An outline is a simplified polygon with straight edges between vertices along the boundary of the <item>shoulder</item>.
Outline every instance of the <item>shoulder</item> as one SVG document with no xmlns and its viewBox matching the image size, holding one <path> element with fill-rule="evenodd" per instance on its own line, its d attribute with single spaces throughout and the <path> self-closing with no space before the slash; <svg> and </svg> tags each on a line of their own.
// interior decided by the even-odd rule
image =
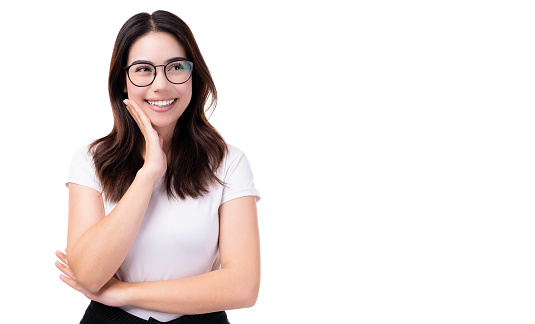
<svg viewBox="0 0 535 324">
<path fill-rule="evenodd" d="M 238 148 L 232 145 L 228 144 L 227 145 L 227 152 L 223 160 L 222 167 L 227 170 L 237 163 L 241 160 L 247 160 L 247 158 L 244 152 Z"/>
<path fill-rule="evenodd" d="M 93 157 L 94 149 L 95 148 L 91 149 L 91 144 L 84 144 L 77 149 L 73 155 L 73 162 L 83 162 L 81 161 L 89 162 L 93 162 Z"/>
<path fill-rule="evenodd" d="M 230 144 L 227 144 L 227 153 L 226 158 L 229 160 L 235 159 L 237 157 L 245 155 L 243 151 L 242 151 L 236 147 Z"/>
<path fill-rule="evenodd" d="M 223 164 L 223 167 L 220 174 L 220 178 L 225 184 L 221 203 L 243 196 L 256 196 L 258 202 L 260 196 L 254 185 L 253 173 L 248 160 L 244 152 L 233 146 L 227 144 L 228 152 Z"/>
<path fill-rule="evenodd" d="M 227 177 L 230 173 L 234 173 L 237 170 L 243 170 L 250 173 L 250 165 L 247 157 L 245 153 L 241 150 L 233 145 L 227 144 L 227 153 L 224 158 L 222 162 L 220 170 L 223 172 L 224 177 Z"/>
<path fill-rule="evenodd" d="M 86 186 L 94 189 L 98 191 L 102 189 L 96 175 L 96 171 L 95 166 L 93 159 L 93 152 L 90 144 L 81 146 L 77 149 L 72 158 L 67 181 L 66 184 L 68 188 L 68 183 L 74 183 Z"/>
</svg>

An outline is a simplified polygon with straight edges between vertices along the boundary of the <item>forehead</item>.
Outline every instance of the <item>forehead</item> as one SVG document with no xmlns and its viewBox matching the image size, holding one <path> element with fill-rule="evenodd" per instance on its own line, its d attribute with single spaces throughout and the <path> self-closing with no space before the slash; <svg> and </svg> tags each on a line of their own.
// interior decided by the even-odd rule
<svg viewBox="0 0 535 324">
<path fill-rule="evenodd" d="M 145 60 L 157 64 L 162 64 L 167 60 L 174 57 L 182 57 L 187 58 L 186 53 L 183 46 L 177 41 L 175 37 L 170 34 L 163 32 L 152 32 L 137 39 L 132 45 L 128 54 L 127 65 L 131 64 L 131 62 L 138 60 Z"/>
</svg>

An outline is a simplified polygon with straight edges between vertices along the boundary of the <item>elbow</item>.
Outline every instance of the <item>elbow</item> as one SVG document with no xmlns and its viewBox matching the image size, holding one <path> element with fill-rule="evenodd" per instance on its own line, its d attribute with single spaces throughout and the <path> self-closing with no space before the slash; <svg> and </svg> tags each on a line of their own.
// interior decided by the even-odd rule
<svg viewBox="0 0 535 324">
<path fill-rule="evenodd" d="M 88 273 L 81 273 L 79 274 L 75 273 L 76 281 L 80 287 L 81 287 L 85 290 L 93 294 L 99 292 L 106 282 L 102 283 L 100 281 L 95 278 L 92 277 L 90 272 Z"/>
<path fill-rule="evenodd" d="M 225 300 L 225 304 L 224 309 L 235 309 L 250 308 L 256 304 L 259 293 L 260 283 L 260 279 L 259 275 L 248 273 L 230 271 L 234 272 L 232 280 L 228 281 L 229 285 L 225 290 L 222 296 Z"/>
<path fill-rule="evenodd" d="M 259 280 L 255 281 L 248 284 L 244 289 L 242 293 L 242 308 L 248 308 L 253 307 L 256 303 L 258 298 L 259 292 L 260 283 Z"/>
<path fill-rule="evenodd" d="M 80 286 L 85 290 L 92 294 L 97 294 L 100 290 L 104 285 L 99 283 L 94 280 L 90 280 L 78 279 L 78 276 L 77 278 L 77 282 L 79 286 Z"/>
<path fill-rule="evenodd" d="M 251 294 L 244 300 L 244 308 L 248 308 L 253 307 L 256 303 L 258 296 L 258 292 Z"/>
<path fill-rule="evenodd" d="M 81 269 L 77 267 L 71 262 L 69 262 L 70 268 L 74 275 L 74 279 L 79 286 L 85 290 L 93 294 L 98 292 L 103 287 L 106 282 L 95 277 L 95 272 L 88 269 Z"/>
</svg>

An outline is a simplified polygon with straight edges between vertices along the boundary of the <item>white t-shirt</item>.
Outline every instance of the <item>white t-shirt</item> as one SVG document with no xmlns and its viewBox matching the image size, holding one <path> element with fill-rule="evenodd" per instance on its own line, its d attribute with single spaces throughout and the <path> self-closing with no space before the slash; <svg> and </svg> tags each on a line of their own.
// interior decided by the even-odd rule
<svg viewBox="0 0 535 324">
<path fill-rule="evenodd" d="M 253 176 L 249 163 L 244 153 L 228 144 L 229 151 L 216 174 L 227 186 L 217 184 L 211 187 L 209 193 L 200 198 L 194 199 L 190 198 L 169 200 L 166 193 L 163 178 L 159 180 L 154 189 L 143 221 L 134 243 L 124 261 L 116 273 L 119 280 L 130 282 L 169 280 L 183 278 L 203 274 L 220 268 L 218 245 L 219 233 L 219 220 L 218 207 L 226 201 L 245 196 L 257 196 L 257 201 L 261 198 L 254 185 Z M 92 157 L 88 152 L 88 147 L 84 146 L 73 156 L 67 183 L 74 183 L 92 188 L 102 193 L 102 187 L 96 175 Z M 180 314 L 169 314 L 151 311 L 135 307 L 127 306 L 120 308 L 134 315 L 147 320 L 151 317 L 164 322 L 180 317 Z M 105 214 L 108 215 L 116 205 L 104 199 Z"/>
</svg>

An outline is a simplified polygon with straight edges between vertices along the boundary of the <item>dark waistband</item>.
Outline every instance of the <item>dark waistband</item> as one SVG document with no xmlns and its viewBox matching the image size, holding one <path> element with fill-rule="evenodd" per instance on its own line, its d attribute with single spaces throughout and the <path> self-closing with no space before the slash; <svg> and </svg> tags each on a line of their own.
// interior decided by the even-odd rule
<svg viewBox="0 0 535 324">
<path fill-rule="evenodd" d="M 145 320 L 126 312 L 119 308 L 109 306 L 93 301 L 91 301 L 80 323 L 81 324 L 113 324 L 117 323 L 124 324 L 162 323 L 171 324 L 229 324 L 225 311 L 195 315 L 185 315 L 176 319 L 166 322 L 161 322 L 152 318 Z"/>
</svg>

